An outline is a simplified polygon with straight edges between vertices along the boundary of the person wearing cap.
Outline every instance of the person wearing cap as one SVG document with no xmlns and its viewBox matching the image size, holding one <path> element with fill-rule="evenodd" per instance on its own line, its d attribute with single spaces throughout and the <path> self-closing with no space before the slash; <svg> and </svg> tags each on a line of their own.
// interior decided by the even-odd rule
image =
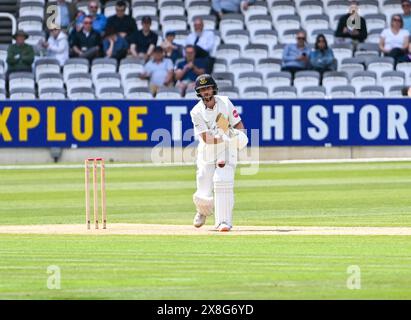
<svg viewBox="0 0 411 320">
<path fill-rule="evenodd" d="M 152 19 L 148 16 L 144 16 L 142 19 L 142 29 L 135 32 L 131 35 L 130 40 L 130 52 L 131 56 L 136 57 L 142 58 L 146 61 L 148 61 L 154 49 L 157 44 L 158 38 L 157 34 L 151 30 L 151 25 Z"/>
<path fill-rule="evenodd" d="M 43 48 L 47 49 L 47 55 L 48 57 L 57 59 L 62 67 L 69 57 L 69 46 L 68 42 L 67 35 L 58 28 L 54 28 L 50 30 L 50 35 L 47 41 L 43 41 L 41 44 Z"/>
<path fill-rule="evenodd" d="M 28 38 L 28 34 L 22 30 L 18 30 L 14 36 L 15 44 L 11 44 L 8 48 L 7 53 L 8 75 L 14 72 L 32 72 L 32 66 L 34 59 L 35 54 L 32 46 L 24 42 Z"/>
<path fill-rule="evenodd" d="M 165 53 L 165 57 L 171 59 L 174 64 L 177 60 L 183 57 L 182 54 L 182 46 L 179 45 L 174 42 L 175 36 L 176 38 L 176 33 L 173 31 L 168 31 L 165 36 L 165 37 L 164 41 L 160 45 L 163 49 Z"/>
<path fill-rule="evenodd" d="M 200 58 L 195 58 L 196 54 L 195 47 L 191 45 L 185 46 L 185 60 L 178 63 L 176 67 L 175 73 L 175 77 L 177 81 L 176 86 L 180 90 L 181 96 L 185 95 L 187 90 L 193 90 L 195 86 L 195 82 L 198 76 L 205 73 L 206 65 L 204 59 Z"/>
<path fill-rule="evenodd" d="M 140 75 L 140 79 L 149 79 L 150 84 L 150 88 L 154 97 L 160 87 L 168 87 L 172 85 L 174 80 L 173 65 L 172 61 L 168 58 L 164 58 L 164 51 L 160 46 L 156 46 L 153 51 L 152 59 L 147 62 L 144 67 L 144 73 Z"/>
<path fill-rule="evenodd" d="M 128 38 L 135 32 L 137 31 L 137 27 L 136 22 L 130 15 L 126 15 L 126 8 L 127 6 L 125 2 L 121 0 L 116 2 L 115 11 L 116 9 L 116 14 L 108 18 L 107 21 L 106 29 L 110 28 L 115 29 L 119 36 L 125 38 L 129 42 L 130 42 Z"/>
</svg>

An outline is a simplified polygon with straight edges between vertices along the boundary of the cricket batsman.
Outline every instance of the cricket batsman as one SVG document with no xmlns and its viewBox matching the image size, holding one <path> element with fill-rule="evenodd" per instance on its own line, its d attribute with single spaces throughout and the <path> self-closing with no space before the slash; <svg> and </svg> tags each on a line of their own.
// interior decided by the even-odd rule
<svg viewBox="0 0 411 320">
<path fill-rule="evenodd" d="M 204 225 L 208 216 L 215 214 L 215 228 L 221 232 L 231 231 L 232 225 L 232 213 L 234 205 L 234 191 L 233 193 L 235 170 L 239 151 L 247 145 L 248 139 L 244 131 L 244 126 L 238 112 L 228 97 L 217 95 L 218 89 L 215 81 L 209 74 L 202 74 L 196 78 L 195 88 L 197 95 L 201 99 L 193 108 L 190 113 L 194 128 L 194 134 L 199 141 L 197 157 L 197 164 L 196 181 L 197 189 L 193 196 L 193 201 L 196 207 L 196 214 L 194 218 L 193 225 L 198 228 Z"/>
</svg>

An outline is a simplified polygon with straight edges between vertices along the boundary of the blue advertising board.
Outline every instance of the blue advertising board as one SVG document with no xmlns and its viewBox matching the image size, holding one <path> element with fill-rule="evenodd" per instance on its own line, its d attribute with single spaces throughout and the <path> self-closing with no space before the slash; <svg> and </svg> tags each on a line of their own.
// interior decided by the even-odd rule
<svg viewBox="0 0 411 320">
<path fill-rule="evenodd" d="M 194 142 L 190 111 L 197 101 L 193 100 L 160 100 L 134 101 L 130 100 L 112 101 L 97 100 L 89 101 L 71 101 L 67 100 L 51 101 L 33 100 L 35 101 L 0 101 L 0 147 L 49 147 L 53 146 L 70 147 L 151 147 L 157 145 L 163 139 L 169 139 L 172 145 L 186 146 Z M 250 137 L 252 128 L 260 146 L 359 146 L 410 145 L 411 123 L 409 115 L 411 108 L 410 99 L 325 99 L 311 100 L 307 99 L 285 100 L 232 100 L 239 112 Z"/>
</svg>

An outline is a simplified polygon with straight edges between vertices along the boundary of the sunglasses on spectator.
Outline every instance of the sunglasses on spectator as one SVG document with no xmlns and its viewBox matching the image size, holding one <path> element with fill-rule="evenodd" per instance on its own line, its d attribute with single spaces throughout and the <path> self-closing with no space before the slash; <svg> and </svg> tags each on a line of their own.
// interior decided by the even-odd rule
<svg viewBox="0 0 411 320">
<path fill-rule="evenodd" d="M 401 22 L 401 19 L 395 18 L 394 17 L 393 21 L 397 21 Z"/>
<path fill-rule="evenodd" d="M 90 21 L 84 21 L 83 25 L 84 24 L 92 24 L 92 22 Z"/>
<path fill-rule="evenodd" d="M 303 37 L 297 37 L 297 40 L 305 40 L 307 38 Z"/>
</svg>

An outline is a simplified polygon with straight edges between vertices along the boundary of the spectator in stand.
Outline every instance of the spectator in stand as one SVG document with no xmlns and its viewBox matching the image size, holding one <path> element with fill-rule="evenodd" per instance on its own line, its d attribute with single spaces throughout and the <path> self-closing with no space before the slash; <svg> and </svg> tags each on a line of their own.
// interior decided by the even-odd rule
<svg viewBox="0 0 411 320">
<path fill-rule="evenodd" d="M 53 58 L 57 59 L 62 67 L 69 57 L 69 46 L 68 42 L 67 35 L 58 28 L 50 29 L 50 35 L 47 41 L 43 41 L 41 44 L 43 48 L 47 49 L 47 56 Z"/>
<path fill-rule="evenodd" d="M 32 46 L 24 42 L 28 37 L 27 33 L 19 29 L 14 36 L 15 44 L 9 45 L 7 52 L 7 58 L 8 70 L 7 75 L 16 72 L 32 72 L 32 64 L 34 60 L 34 50 Z"/>
<path fill-rule="evenodd" d="M 75 33 L 73 37 L 73 43 L 72 52 L 74 57 L 78 57 L 85 58 L 91 60 L 99 56 L 101 51 L 101 39 L 100 34 L 93 30 L 92 25 L 92 17 L 86 16 L 83 21 L 81 30 Z"/>
<path fill-rule="evenodd" d="M 185 45 L 194 45 L 196 49 L 196 58 L 206 58 L 210 57 L 210 56 L 215 44 L 215 39 L 214 32 L 210 30 L 204 30 L 204 26 L 203 19 L 198 17 L 194 20 L 193 24 L 194 28 L 194 32 L 190 33 L 187 37 Z"/>
<path fill-rule="evenodd" d="M 50 21 L 54 22 L 59 28 L 68 30 L 70 26 L 72 21 L 75 19 L 77 11 L 77 7 L 76 5 L 78 1 L 76 0 L 68 3 L 64 0 L 58 0 L 55 2 L 49 2 L 45 7 L 45 17 L 44 21 L 47 25 L 46 26 L 47 29 L 53 28 L 55 26 L 49 25 Z M 57 6 L 57 11 L 48 9 L 49 6 Z M 50 20 L 53 14 L 56 14 L 57 12 L 56 18 Z"/>
<path fill-rule="evenodd" d="M 99 2 L 96 0 L 90 0 L 88 4 L 89 17 L 91 17 L 92 21 L 92 28 L 101 35 L 103 34 L 106 27 L 107 22 L 107 18 L 103 14 L 99 14 L 98 12 L 99 8 Z M 78 20 L 81 24 L 83 21 L 85 16 L 81 16 Z"/>
<path fill-rule="evenodd" d="M 196 54 L 194 45 L 189 45 L 185 47 L 185 60 L 178 63 L 176 67 L 175 73 L 175 77 L 177 81 L 176 87 L 178 87 L 182 96 L 184 96 L 187 90 L 192 90 L 195 86 L 195 81 L 198 76 L 205 73 L 206 64 L 203 58 L 195 58 Z"/>
<path fill-rule="evenodd" d="M 164 53 L 163 49 L 159 46 L 158 46 L 153 49 L 152 59 L 147 62 L 144 67 L 145 72 L 140 76 L 143 79 L 149 79 L 150 83 L 150 89 L 152 93 L 154 97 L 160 87 L 170 87 L 173 83 L 173 64 L 171 60 L 167 58 L 164 58 Z"/>
<path fill-rule="evenodd" d="M 139 30 L 133 33 L 130 38 L 130 52 L 133 57 L 138 57 L 143 58 L 146 62 L 149 59 L 154 49 L 157 44 L 158 38 L 157 34 L 151 30 L 151 25 L 152 21 L 149 16 L 144 16 L 142 19 L 142 30 Z"/>
<path fill-rule="evenodd" d="M 403 58 L 408 49 L 409 43 L 409 38 L 410 34 L 407 30 L 403 29 L 403 21 L 400 14 L 394 14 L 391 19 L 391 27 L 383 30 L 380 37 L 379 47 L 381 51 L 385 56 L 389 56 L 394 58 L 396 62 L 397 62 Z"/>
<path fill-rule="evenodd" d="M 409 0 L 402 0 L 401 3 L 401 4 L 403 11 L 402 17 L 404 25 L 403 28 L 406 29 L 411 35 L 411 1 Z"/>
<path fill-rule="evenodd" d="M 129 15 L 125 15 L 126 9 L 126 2 L 121 0 L 116 2 L 116 14 L 108 18 L 106 28 L 111 28 L 115 30 L 119 35 L 129 41 L 129 37 L 135 32 L 137 31 L 137 25 L 135 20 Z"/>
<path fill-rule="evenodd" d="M 81 31 L 83 27 L 84 18 L 86 17 L 86 13 L 84 11 L 80 10 L 78 11 L 77 11 L 75 19 L 72 24 L 71 28 L 68 31 L 69 36 L 68 37 L 69 44 L 70 50 L 70 56 L 74 55 L 73 54 L 72 49 L 74 44 L 73 44 L 76 33 Z"/>
<path fill-rule="evenodd" d="M 178 59 L 182 58 L 182 47 L 174 42 L 175 37 L 176 35 L 174 31 L 168 31 L 165 36 L 164 40 L 161 44 L 161 46 L 165 52 L 165 57 L 171 59 L 174 65 L 177 60 Z"/>
<path fill-rule="evenodd" d="M 352 43 L 355 45 L 359 42 L 364 42 L 368 35 L 368 33 L 365 19 L 359 15 L 358 6 L 358 1 L 351 1 L 350 4 L 348 13 L 340 17 L 335 34 L 337 44 L 338 43 Z"/>
<path fill-rule="evenodd" d="M 327 71 L 332 71 L 336 69 L 335 60 L 332 49 L 328 47 L 328 44 L 326 38 L 323 34 L 319 34 L 316 39 L 315 45 L 315 49 L 309 53 L 309 63 L 312 69 L 316 70 L 322 74 Z"/>
<path fill-rule="evenodd" d="M 214 59 L 211 55 L 215 45 L 215 39 L 214 32 L 210 30 L 204 30 L 204 26 L 203 19 L 198 17 L 194 20 L 193 24 L 194 28 L 194 32 L 190 33 L 187 37 L 185 45 L 194 45 L 196 50 L 196 58 L 202 58 L 206 59 L 207 64 L 206 71 L 207 73 L 211 73 L 213 68 L 214 63 Z"/>
<path fill-rule="evenodd" d="M 297 40 L 296 44 L 289 44 L 284 47 L 282 61 L 282 70 L 291 72 L 293 76 L 295 72 L 307 69 L 309 61 L 310 50 L 306 43 L 306 32 L 301 30 L 302 31 L 297 32 L 296 36 L 296 40 Z"/>
<path fill-rule="evenodd" d="M 117 34 L 115 29 L 108 27 L 105 34 L 105 38 L 103 42 L 103 49 L 105 57 L 112 58 L 116 58 L 114 59 L 120 60 L 125 57 L 126 57 L 129 47 L 127 40 Z"/>
<path fill-rule="evenodd" d="M 224 14 L 229 13 L 240 13 L 242 9 L 243 10 L 245 11 L 247 10 L 249 5 L 254 3 L 256 1 L 254 0 L 212 0 L 212 9 L 213 13 L 217 16 L 218 19 L 221 19 Z"/>
</svg>

